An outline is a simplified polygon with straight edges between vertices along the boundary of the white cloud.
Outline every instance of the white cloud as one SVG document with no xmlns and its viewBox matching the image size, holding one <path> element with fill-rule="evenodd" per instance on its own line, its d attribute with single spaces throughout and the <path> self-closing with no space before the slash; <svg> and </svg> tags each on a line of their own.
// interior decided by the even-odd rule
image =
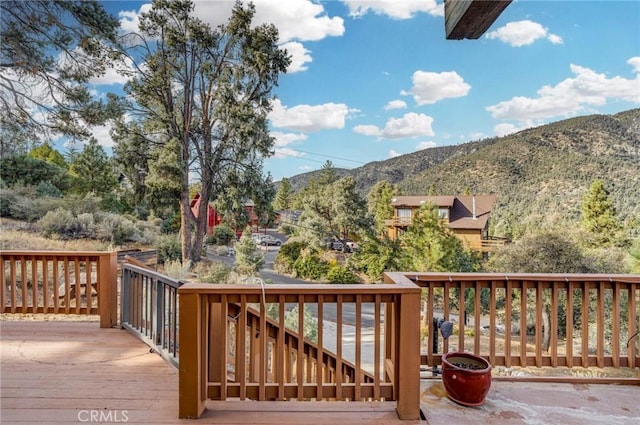
<svg viewBox="0 0 640 425">
<path fill-rule="evenodd" d="M 406 114 L 400 118 L 392 118 L 388 120 L 383 130 L 374 125 L 361 125 L 354 127 L 353 131 L 357 133 L 369 136 L 375 136 L 381 139 L 396 139 L 423 136 L 435 136 L 431 126 L 433 122 L 433 118 L 423 114 L 419 114 L 411 112 Z"/>
<path fill-rule="evenodd" d="M 287 42 L 289 43 L 282 44 L 279 48 L 286 49 L 288 53 L 291 57 L 291 63 L 287 69 L 287 73 L 293 73 L 307 70 L 308 68 L 305 64 L 312 62 L 312 58 L 310 54 L 309 56 L 310 51 L 305 48 L 301 43 L 297 42 Z"/>
<path fill-rule="evenodd" d="M 374 125 L 358 125 L 353 128 L 353 132 L 367 136 L 380 136 L 381 133 L 380 128 Z"/>
<path fill-rule="evenodd" d="M 131 78 L 125 74 L 128 73 L 130 74 L 135 72 L 132 62 L 130 58 L 124 58 L 125 63 L 118 61 L 112 62 L 112 66 L 106 70 L 104 74 L 98 77 L 94 77 L 89 80 L 89 83 L 96 85 L 123 85 Z"/>
<path fill-rule="evenodd" d="M 633 72 L 638 73 L 640 73 L 640 56 L 636 56 L 629 59 L 627 62 L 629 64 L 633 67 Z"/>
<path fill-rule="evenodd" d="M 545 38 L 553 44 L 563 44 L 562 38 L 558 35 L 549 33 L 548 29 L 544 27 L 539 23 L 528 20 L 524 20 L 509 23 L 497 29 L 486 34 L 485 37 L 489 39 L 497 39 L 514 47 L 519 47 L 531 44 L 540 39 Z"/>
<path fill-rule="evenodd" d="M 253 0 L 255 7 L 255 16 L 253 22 L 256 26 L 265 23 L 273 23 L 279 30 L 279 42 L 292 56 L 292 63 L 287 71 L 292 72 L 303 71 L 307 69 L 306 64 L 312 61 L 309 51 L 299 42 L 304 41 L 316 41 L 332 36 L 342 36 L 345 31 L 343 18 L 336 16 L 332 17 L 328 16 L 322 5 L 311 0 Z M 234 2 L 230 0 L 222 1 L 196 0 L 194 14 L 214 28 L 227 22 L 231 15 Z M 121 26 L 125 32 L 138 32 L 139 15 L 151 9 L 151 4 L 145 4 L 137 11 L 123 11 L 119 13 Z"/>
<path fill-rule="evenodd" d="M 270 132 L 271 136 L 275 138 L 275 147 L 278 148 L 284 147 L 296 142 L 303 141 L 307 139 L 307 135 L 300 133 L 292 133 L 274 132 Z"/>
<path fill-rule="evenodd" d="M 403 155 L 403 154 L 394 150 L 390 150 L 387 155 L 388 158 L 392 158 L 397 157 Z"/>
<path fill-rule="evenodd" d="M 110 133 L 112 126 L 109 122 L 107 124 L 99 126 L 95 126 L 91 128 L 92 135 L 98 142 L 102 146 L 108 148 L 112 148 L 115 144 L 112 139 Z"/>
<path fill-rule="evenodd" d="M 328 129 L 340 129 L 344 128 L 346 119 L 350 112 L 355 111 L 350 109 L 344 104 L 329 103 L 318 105 L 299 105 L 289 108 L 281 104 L 280 99 L 275 99 L 272 112 L 268 115 L 274 128 L 286 128 L 297 131 L 310 132 Z"/>
<path fill-rule="evenodd" d="M 316 41 L 331 36 L 342 36 L 345 30 L 344 21 L 341 17 L 330 17 L 326 14 L 323 5 L 309 0 L 281 0 L 277 1 L 269 0 L 253 0 L 256 7 L 255 23 L 259 25 L 263 23 L 274 23 L 278 29 L 281 43 L 293 40 L 308 41 Z M 218 3 L 208 1 L 204 3 Z"/>
<path fill-rule="evenodd" d="M 416 150 L 422 150 L 436 147 L 437 145 L 435 142 L 431 141 L 423 141 L 416 145 Z"/>
<path fill-rule="evenodd" d="M 133 10 L 127 11 L 120 11 L 118 15 L 120 19 L 121 30 L 125 33 L 139 32 L 139 18 L 142 13 L 145 13 L 151 10 L 151 3 L 141 5 L 138 11 Z"/>
<path fill-rule="evenodd" d="M 537 91 L 538 97 L 532 98 L 520 96 L 486 107 L 493 117 L 499 119 L 507 119 L 522 121 L 573 115 L 583 110 L 588 106 L 600 106 L 606 104 L 608 99 L 640 103 L 640 73 L 633 79 L 628 79 L 618 76 L 609 78 L 604 74 L 599 74 L 588 68 L 571 64 L 570 69 L 575 74 L 575 78 L 568 78 L 554 86 L 544 86 Z M 632 59 L 629 63 L 634 67 L 636 61 Z"/>
<path fill-rule="evenodd" d="M 494 132 L 496 136 L 504 136 L 518 132 L 525 129 L 534 126 L 532 125 L 524 124 L 520 126 L 515 125 L 510 123 L 501 123 L 494 126 Z"/>
<path fill-rule="evenodd" d="M 273 158 L 279 158 L 300 157 L 304 157 L 305 153 L 297 151 L 293 149 L 289 148 L 276 148 L 272 157 Z"/>
<path fill-rule="evenodd" d="M 394 100 L 387 103 L 384 108 L 385 110 L 402 109 L 406 109 L 407 107 L 407 103 L 402 100 Z"/>
<path fill-rule="evenodd" d="M 424 12 L 434 16 L 444 16 L 444 2 L 437 3 L 437 0 L 424 0 L 420 1 L 412 0 L 405 0 L 401 1 L 395 0 L 343 0 L 348 7 L 350 16 L 355 17 L 361 17 L 370 12 L 380 15 L 386 15 L 394 19 L 410 19 L 417 13 Z"/>
<path fill-rule="evenodd" d="M 465 96 L 471 88 L 470 84 L 465 83 L 462 77 L 454 71 L 444 72 L 440 73 L 420 71 L 415 71 L 412 78 L 413 86 L 410 91 L 402 91 L 401 95 L 412 95 L 417 105 L 432 104 L 440 100 L 447 98 L 455 98 Z"/>
</svg>

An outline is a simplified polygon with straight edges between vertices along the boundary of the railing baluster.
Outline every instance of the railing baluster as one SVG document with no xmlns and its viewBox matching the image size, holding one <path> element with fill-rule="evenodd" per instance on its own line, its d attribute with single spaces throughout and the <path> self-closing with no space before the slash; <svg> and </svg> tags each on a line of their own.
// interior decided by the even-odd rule
<svg viewBox="0 0 640 425">
<path fill-rule="evenodd" d="M 355 385 L 354 400 L 358 401 L 362 399 L 361 391 L 362 373 L 362 344 L 360 343 L 362 340 L 362 295 L 358 294 L 356 297 L 355 314 L 355 330 L 356 334 L 355 341 Z"/>
<path fill-rule="evenodd" d="M 27 313 L 27 274 L 26 269 L 27 271 L 26 260 L 24 256 L 20 261 L 21 279 L 21 294 L 22 298 L 21 303 L 21 313 Z"/>
<path fill-rule="evenodd" d="M 604 346 L 605 336 L 604 331 L 606 323 L 605 320 L 605 309 L 604 305 L 605 293 L 605 289 L 604 282 L 600 281 L 597 285 L 597 295 L 596 318 L 597 339 L 596 343 L 597 357 L 597 367 L 601 368 L 604 367 Z"/>
<path fill-rule="evenodd" d="M 639 313 L 637 309 L 638 308 L 636 298 L 638 295 L 638 286 L 636 283 L 632 283 L 629 288 L 628 301 L 628 332 L 627 353 L 628 367 L 640 367 L 640 356 L 636 356 L 636 347 L 640 338 L 640 335 L 637 335 L 638 329 L 638 323 L 636 317 Z"/>
<path fill-rule="evenodd" d="M 42 255 L 42 286 L 43 308 L 43 313 L 48 313 L 50 304 L 49 293 L 49 260 L 46 255 Z"/>
<path fill-rule="evenodd" d="M 266 378 L 267 371 L 266 369 L 267 365 L 267 345 L 269 336 L 266 327 L 266 304 L 263 296 L 260 300 L 260 311 L 259 330 L 260 334 L 259 343 L 259 357 L 261 360 L 259 363 L 259 400 L 266 400 L 266 389 L 267 377 Z M 303 322 L 300 322 L 299 326 L 303 327 Z"/>
<path fill-rule="evenodd" d="M 377 400 L 380 399 L 381 362 L 382 361 L 381 356 L 381 325 L 380 321 L 381 313 L 381 299 L 380 294 L 376 294 L 374 300 L 375 304 L 374 309 L 374 386 L 373 398 Z M 390 326 L 386 326 L 389 322 L 389 318 L 385 316 L 385 329 L 389 330 Z M 385 341 L 388 341 L 389 336 L 385 334 Z"/>
<path fill-rule="evenodd" d="M 38 264 L 37 259 L 35 255 L 30 257 L 31 269 L 32 296 L 31 305 L 31 313 L 38 313 L 39 298 L 38 283 Z"/>
<path fill-rule="evenodd" d="M 536 301 L 535 318 L 536 316 L 535 329 L 535 363 L 536 367 L 542 367 L 542 356 L 543 334 L 542 330 L 543 322 L 543 309 L 544 303 L 542 282 L 538 281 L 537 280 L 535 293 Z"/>
<path fill-rule="evenodd" d="M 319 402 L 324 399 L 324 322 L 324 304 L 323 295 L 319 293 L 317 301 L 317 347 L 318 357 L 316 361 L 316 377 L 317 383 L 316 398 Z"/>
<path fill-rule="evenodd" d="M 246 345 L 247 337 L 247 306 L 246 295 L 242 294 L 240 300 L 240 309 L 236 321 L 236 351 L 235 374 L 235 382 L 239 382 L 240 386 L 240 400 L 245 400 L 247 396 L 246 392 L 247 374 L 246 368 L 247 366 L 247 349 Z"/>
<path fill-rule="evenodd" d="M 505 366 L 508 368 L 512 367 L 512 337 L 511 339 L 512 331 L 512 305 L 513 295 L 512 297 L 513 285 L 512 280 L 507 278 L 505 294 L 506 299 L 505 304 Z"/>
<path fill-rule="evenodd" d="M 550 315 L 551 315 L 550 326 L 550 345 L 549 349 L 551 366 L 555 368 L 558 367 L 558 333 L 559 329 L 558 322 L 558 296 L 560 283 L 556 281 L 552 281 Z"/>
<path fill-rule="evenodd" d="M 589 361 L 588 359 L 589 355 L 589 310 L 590 302 L 588 282 L 584 281 L 586 282 L 582 282 L 582 294 L 581 337 L 581 367 L 588 367 Z"/>
<path fill-rule="evenodd" d="M 480 343 L 481 329 L 480 317 L 481 315 L 481 293 L 480 282 L 476 280 L 474 283 L 474 349 L 473 351 L 475 355 L 480 355 L 481 349 Z"/>
<path fill-rule="evenodd" d="M 290 382 L 290 376 L 287 375 L 287 371 L 290 370 L 290 363 L 291 359 L 290 356 L 286 356 L 285 347 L 285 308 L 286 308 L 284 295 L 278 295 L 278 328 L 276 342 L 276 347 L 277 355 L 276 359 L 277 365 L 278 400 L 285 400 L 285 382 Z"/>
<path fill-rule="evenodd" d="M 304 390 L 304 317 L 304 295 L 298 295 L 298 329 L 297 336 L 296 369 L 297 399 L 301 401 L 304 399 L 303 388 Z"/>
<path fill-rule="evenodd" d="M 342 385 L 344 381 L 342 359 L 343 361 L 343 316 L 342 312 L 343 306 L 343 296 L 338 294 L 337 298 L 336 315 L 337 315 L 336 320 L 336 399 L 340 400 L 343 398 L 342 391 Z"/>
<path fill-rule="evenodd" d="M 466 351 L 465 342 L 466 320 L 465 322 L 466 312 L 465 304 L 466 298 L 466 286 L 465 282 L 460 282 L 460 297 L 458 305 L 459 321 L 458 346 L 458 351 Z"/>
</svg>

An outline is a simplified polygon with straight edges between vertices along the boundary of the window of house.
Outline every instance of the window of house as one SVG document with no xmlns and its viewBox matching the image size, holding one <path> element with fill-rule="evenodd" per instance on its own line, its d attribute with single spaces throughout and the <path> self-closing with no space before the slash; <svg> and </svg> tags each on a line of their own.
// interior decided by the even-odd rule
<svg viewBox="0 0 640 425">
<path fill-rule="evenodd" d="M 438 218 L 441 219 L 449 219 L 449 209 L 447 208 L 439 208 L 438 211 Z"/>
<path fill-rule="evenodd" d="M 395 210 L 398 218 L 400 222 L 404 221 L 409 222 L 411 221 L 412 214 L 412 210 L 409 208 L 399 208 Z"/>
</svg>

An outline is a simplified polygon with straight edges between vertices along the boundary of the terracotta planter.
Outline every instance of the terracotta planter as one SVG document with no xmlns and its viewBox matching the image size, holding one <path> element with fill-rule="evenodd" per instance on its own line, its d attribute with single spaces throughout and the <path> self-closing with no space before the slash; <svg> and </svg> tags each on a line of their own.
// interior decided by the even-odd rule
<svg viewBox="0 0 640 425">
<path fill-rule="evenodd" d="M 469 353 L 461 352 L 453 352 L 442 355 L 442 377 L 444 386 L 450 399 L 457 403 L 467 406 L 477 406 L 483 404 L 491 384 L 491 366 L 488 361 L 481 357 Z"/>
</svg>

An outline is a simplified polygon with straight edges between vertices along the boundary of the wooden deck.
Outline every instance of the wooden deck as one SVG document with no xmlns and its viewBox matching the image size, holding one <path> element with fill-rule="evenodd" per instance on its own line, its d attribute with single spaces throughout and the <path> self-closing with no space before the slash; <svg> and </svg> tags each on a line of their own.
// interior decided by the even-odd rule
<svg viewBox="0 0 640 425">
<path fill-rule="evenodd" d="M 99 322 L 37 321 L 0 321 L 1 350 L 0 387 L 0 424 L 61 424 L 93 423 L 170 424 L 176 423 L 235 424 L 408 424 L 523 424 L 527 423 L 602 424 L 640 423 L 640 386 L 494 382 L 485 405 L 477 408 L 465 408 L 448 400 L 439 380 L 422 380 L 422 408 L 427 420 L 419 421 L 399 421 L 395 412 L 395 403 L 301 402 L 253 402 L 249 401 L 207 402 L 207 412 L 198 420 L 178 420 L 178 374 L 176 369 L 167 363 L 135 337 L 120 329 L 99 329 Z"/>
</svg>

